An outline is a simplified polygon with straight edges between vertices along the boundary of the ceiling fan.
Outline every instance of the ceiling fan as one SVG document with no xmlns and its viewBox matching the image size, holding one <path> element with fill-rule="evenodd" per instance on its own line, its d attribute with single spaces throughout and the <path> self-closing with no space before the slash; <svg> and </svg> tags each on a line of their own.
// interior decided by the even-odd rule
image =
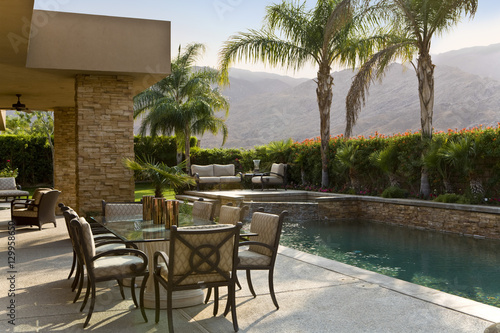
<svg viewBox="0 0 500 333">
<path fill-rule="evenodd" d="M 1 110 L 9 110 L 22 111 L 29 112 L 31 111 L 27 108 L 26 108 L 25 104 L 21 103 L 20 100 L 21 94 L 16 94 L 16 95 L 18 99 L 16 103 L 12 104 L 12 106 L 10 107 L 0 107 Z"/>
</svg>

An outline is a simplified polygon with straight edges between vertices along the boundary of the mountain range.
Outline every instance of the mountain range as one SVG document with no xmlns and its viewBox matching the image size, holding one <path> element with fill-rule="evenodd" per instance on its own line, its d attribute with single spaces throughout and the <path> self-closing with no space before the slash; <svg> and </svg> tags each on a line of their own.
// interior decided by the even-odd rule
<svg viewBox="0 0 500 333">
<path fill-rule="evenodd" d="M 232 68 L 229 73 L 230 85 L 223 93 L 230 98 L 230 111 L 226 122 L 229 133 L 225 147 L 248 148 L 290 138 L 297 141 L 319 136 L 319 115 L 315 92 L 316 84 L 312 79 L 299 79 L 275 74 L 254 72 Z M 488 46 L 467 48 L 432 56 L 435 66 L 435 99 L 433 125 L 435 131 L 466 128 L 480 125 L 489 126 L 496 126 L 500 119 L 500 43 Z M 376 132 L 387 135 L 408 131 L 416 131 L 420 129 L 420 108 L 418 95 L 416 74 L 411 64 L 402 65 L 394 62 L 381 81 L 372 84 L 366 102 L 360 113 L 353 135 L 370 135 Z M 334 79 L 333 98 L 331 113 L 331 135 L 335 136 L 345 132 L 345 98 L 355 72 L 351 70 L 343 70 L 331 73 Z M 201 139 L 201 148 L 221 147 L 222 137 L 206 134 Z"/>
</svg>

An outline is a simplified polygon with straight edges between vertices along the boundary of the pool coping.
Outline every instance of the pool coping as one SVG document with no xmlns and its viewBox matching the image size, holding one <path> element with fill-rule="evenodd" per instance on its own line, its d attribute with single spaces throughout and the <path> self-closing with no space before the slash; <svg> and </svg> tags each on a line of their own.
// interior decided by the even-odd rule
<svg viewBox="0 0 500 333">
<path fill-rule="evenodd" d="M 296 250 L 280 245 L 278 254 L 291 258 L 354 278 L 370 283 L 375 284 L 387 289 L 449 309 L 475 317 L 495 323 L 500 321 L 500 308 L 478 302 L 473 300 L 450 294 L 441 291 L 377 273 L 360 268 L 348 265 L 337 261 L 321 257 Z"/>
</svg>

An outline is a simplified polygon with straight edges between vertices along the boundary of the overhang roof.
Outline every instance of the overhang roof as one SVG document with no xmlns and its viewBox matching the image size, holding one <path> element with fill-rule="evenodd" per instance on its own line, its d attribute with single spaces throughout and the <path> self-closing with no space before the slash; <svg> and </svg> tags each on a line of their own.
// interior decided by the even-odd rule
<svg viewBox="0 0 500 333">
<path fill-rule="evenodd" d="M 16 94 L 22 94 L 21 102 L 32 110 L 50 110 L 55 108 L 74 107 L 75 87 L 75 74 L 129 75 L 134 77 L 134 93 L 140 92 L 170 73 L 170 22 L 150 20 L 33 10 L 34 0 L 13 1 L 9 0 L 0 0 L 0 36 L 4 36 L 0 41 L 0 109 L 7 109 L 17 101 Z"/>
</svg>

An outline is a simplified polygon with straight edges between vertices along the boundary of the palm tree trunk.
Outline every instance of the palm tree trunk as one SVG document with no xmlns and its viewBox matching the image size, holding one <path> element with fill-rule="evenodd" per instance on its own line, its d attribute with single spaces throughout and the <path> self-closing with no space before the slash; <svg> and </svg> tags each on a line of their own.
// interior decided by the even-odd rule
<svg viewBox="0 0 500 333">
<path fill-rule="evenodd" d="M 320 115 L 320 131 L 321 147 L 322 175 L 321 186 L 324 188 L 328 187 L 329 183 L 328 170 L 328 154 L 330 135 L 330 112 L 333 93 L 332 94 L 333 78 L 330 74 L 331 69 L 329 65 L 321 64 L 317 76 L 317 87 L 316 91 L 317 95 L 317 99 Z"/>
<path fill-rule="evenodd" d="M 423 154 L 424 154 L 432 138 L 432 122 L 434 98 L 434 66 L 432 63 L 430 55 L 426 50 L 420 53 L 417 62 L 417 67 L 418 87 L 421 111 L 421 137 L 424 143 L 424 149 Z M 428 171 L 426 166 L 423 166 L 421 172 L 421 177 L 420 194 L 427 198 L 430 194 L 430 187 L 428 177 Z"/>
<path fill-rule="evenodd" d="M 185 139 L 184 137 L 185 143 L 185 150 L 186 164 L 186 168 L 187 174 L 191 175 L 191 171 L 190 154 L 190 140 L 191 132 L 190 134 L 189 124 L 187 125 L 185 129 Z"/>
</svg>

